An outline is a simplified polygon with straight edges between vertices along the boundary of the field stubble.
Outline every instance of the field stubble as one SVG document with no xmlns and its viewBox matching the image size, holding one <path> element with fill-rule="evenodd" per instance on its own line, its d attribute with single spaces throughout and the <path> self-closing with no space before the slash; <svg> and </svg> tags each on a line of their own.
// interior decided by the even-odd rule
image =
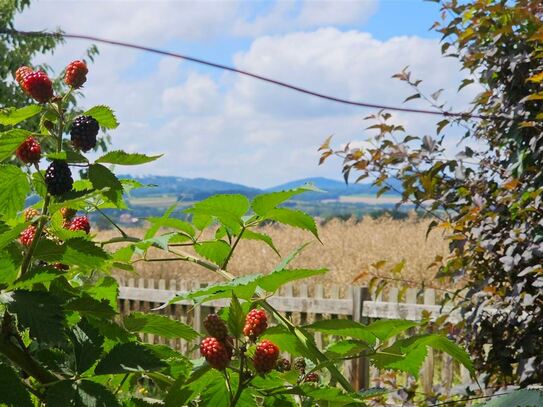
<svg viewBox="0 0 543 407">
<path fill-rule="evenodd" d="M 312 242 L 289 266 L 293 268 L 318 268 L 325 267 L 330 270 L 327 274 L 304 281 L 309 284 L 323 284 L 327 286 L 334 284 L 345 286 L 351 284 L 356 277 L 363 275 L 355 283 L 362 285 L 366 283 L 376 271 L 369 266 L 384 259 L 387 264 L 377 273 L 391 277 L 398 277 L 432 285 L 437 284 L 434 278 L 436 271 L 436 267 L 428 268 L 437 255 L 445 256 L 447 252 L 447 244 L 441 232 L 437 230 L 431 232 L 426 239 L 426 233 L 429 221 L 411 217 L 406 220 L 395 220 L 385 217 L 374 219 L 366 217 L 357 222 L 353 220 L 345 221 L 335 219 L 319 227 L 319 234 L 323 244 L 317 241 L 307 232 L 278 225 L 267 225 L 258 230 L 271 236 L 283 257 L 305 242 Z M 204 282 L 211 282 L 219 280 L 215 274 L 194 264 L 181 262 L 139 262 L 135 264 L 135 274 L 118 270 L 117 275 L 127 277 L 162 279 L 193 280 Z M 265 274 L 272 270 L 279 261 L 279 257 L 267 246 L 261 242 L 242 240 L 229 264 L 229 271 L 236 275 L 259 273 Z M 388 271 L 394 264 L 405 260 L 405 265 L 400 274 L 393 274 Z M 150 258 L 164 258 L 169 257 L 165 252 L 151 248 Z M 142 236 L 145 231 L 141 227 L 127 230 L 131 236 Z M 98 237 L 104 240 L 114 236 L 114 231 L 101 231 Z"/>
</svg>

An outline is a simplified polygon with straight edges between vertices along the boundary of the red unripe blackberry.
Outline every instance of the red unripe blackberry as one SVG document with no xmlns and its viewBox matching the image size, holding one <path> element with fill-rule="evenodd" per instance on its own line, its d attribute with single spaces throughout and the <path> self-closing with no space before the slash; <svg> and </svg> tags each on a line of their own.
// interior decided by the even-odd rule
<svg viewBox="0 0 543 407">
<path fill-rule="evenodd" d="M 16 155 L 23 163 L 28 164 L 33 164 L 39 162 L 41 158 L 41 147 L 39 143 L 32 137 L 28 137 L 16 150 Z"/>
<path fill-rule="evenodd" d="M 200 351 L 207 361 L 209 365 L 216 369 L 221 370 L 225 369 L 229 362 L 231 357 L 229 352 L 224 344 L 216 338 L 212 337 L 206 337 L 200 344 Z"/>
<path fill-rule="evenodd" d="M 305 375 L 305 376 L 303 380 L 305 382 L 319 383 L 319 374 L 316 372 L 312 372 Z"/>
<path fill-rule="evenodd" d="M 88 234 L 90 231 L 90 224 L 89 219 L 85 216 L 78 216 L 80 217 L 75 217 L 70 223 L 68 229 L 72 231 L 84 231 Z"/>
<path fill-rule="evenodd" d="M 53 160 L 46 170 L 44 176 L 45 182 L 47 189 L 50 194 L 55 196 L 59 196 L 71 190 L 73 185 L 73 179 L 68 165 L 66 161 L 60 160 Z"/>
<path fill-rule="evenodd" d="M 75 89 L 80 88 L 86 81 L 86 74 L 88 73 L 88 69 L 85 63 L 79 60 L 75 60 L 66 67 L 64 81 L 65 83 Z"/>
<path fill-rule="evenodd" d="M 23 213 L 24 217 L 27 222 L 31 220 L 40 215 L 40 213 L 37 209 L 30 207 L 28 208 L 26 208 Z"/>
<path fill-rule="evenodd" d="M 27 247 L 31 245 L 36 233 L 37 229 L 37 227 L 33 225 L 29 225 L 26 229 L 22 231 L 19 237 L 19 239 L 22 245 L 27 246 Z"/>
<path fill-rule="evenodd" d="M 80 116 L 75 118 L 72 124 L 70 132 L 71 136 L 71 140 L 74 147 L 83 151 L 86 152 L 92 149 L 96 146 L 97 139 L 97 135 L 99 131 L 99 122 L 91 116 Z"/>
<path fill-rule="evenodd" d="M 41 71 L 37 71 L 26 74 L 23 78 L 22 88 L 29 94 L 32 98 L 41 103 L 45 103 L 49 101 L 53 96 L 53 90 L 52 83 L 45 72 Z"/>
<path fill-rule="evenodd" d="M 257 372 L 262 373 L 266 373 L 272 370 L 276 365 L 277 360 L 279 356 L 279 348 L 269 340 L 264 340 L 257 345 L 253 359 L 253 363 L 255 368 Z"/>
<path fill-rule="evenodd" d="M 22 66 L 16 70 L 15 74 L 15 78 L 18 83 L 24 91 L 28 93 L 28 92 L 24 85 L 24 78 L 29 74 L 33 72 L 33 71 L 30 67 L 26 66 Z"/>
<path fill-rule="evenodd" d="M 222 340 L 227 337 L 228 333 L 226 323 L 216 314 L 209 314 L 204 320 L 203 324 L 208 333 L 212 336 L 220 340 Z"/>
<path fill-rule="evenodd" d="M 291 369 L 291 364 L 289 360 L 285 358 L 282 358 L 278 360 L 276 364 L 276 370 L 280 371 L 278 372 L 283 372 L 290 371 Z"/>
<path fill-rule="evenodd" d="M 247 314 L 245 324 L 243 331 L 244 335 L 248 337 L 252 340 L 255 340 L 267 327 L 267 315 L 263 310 L 259 309 L 253 309 Z"/>
</svg>

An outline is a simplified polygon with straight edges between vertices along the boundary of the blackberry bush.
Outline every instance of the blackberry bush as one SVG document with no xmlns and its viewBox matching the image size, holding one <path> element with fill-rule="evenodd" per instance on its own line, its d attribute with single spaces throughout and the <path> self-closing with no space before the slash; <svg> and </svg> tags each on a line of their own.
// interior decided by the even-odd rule
<svg viewBox="0 0 543 407">
<path fill-rule="evenodd" d="M 141 187 L 133 180 L 118 179 L 108 166 L 145 164 L 160 157 L 115 150 L 93 160 L 83 154 L 94 147 L 99 129 L 115 129 L 119 125 L 112 110 L 105 105 L 94 106 L 70 123 L 66 108 L 70 95 L 86 81 L 87 68 L 75 61 L 67 67 L 64 80 L 69 89 L 59 89 L 55 98 L 47 75 L 23 67 L 14 73 L 21 88 L 39 102 L 21 110 L 0 109 L 0 119 L 15 126 L 9 137 L 0 137 L 0 150 L 34 163 L 24 168 L 11 164 L 0 164 L 0 252 L 2 280 L 0 284 L 0 384 L 10 391 L 0 391 L 0 405 L 23 407 L 42 406 L 114 407 L 147 405 L 192 406 L 259 406 L 278 405 L 361 404 L 369 396 L 354 389 L 337 367 L 347 355 L 340 352 L 328 358 L 312 339 L 314 330 L 342 337 L 346 331 L 356 337 L 369 338 L 363 350 L 371 350 L 372 361 L 381 368 L 412 369 L 422 358 L 421 347 L 432 346 L 448 352 L 471 369 L 469 357 L 449 340 L 431 335 L 416 336 L 397 346 L 401 354 L 384 347 L 390 338 L 385 332 L 401 335 L 394 320 L 376 337 L 376 327 L 365 327 L 357 323 L 345 329 L 345 320 L 297 327 L 266 300 L 284 284 L 325 273 L 326 269 L 296 269 L 288 266 L 303 248 L 297 248 L 271 272 L 236 278 L 227 270 L 234 251 L 246 239 L 255 239 L 274 248 L 271 238 L 258 227 L 272 220 L 294 225 L 318 238 L 317 224 L 305 213 L 280 206 L 290 198 L 315 189 L 309 186 L 257 196 L 251 201 L 243 195 L 227 194 L 212 196 L 187 208 L 188 220 L 175 219 L 174 207 L 162 216 L 148 219 L 150 227 L 143 238 L 132 236 L 104 211 L 113 208 L 126 210 L 125 189 Z M 116 302 L 120 287 L 110 273 L 116 269 L 133 270 L 136 262 L 153 261 L 155 250 L 164 250 L 166 261 L 187 261 L 219 276 L 222 282 L 178 295 L 162 307 L 187 299 L 199 304 L 217 300 L 227 300 L 219 315 L 209 315 L 203 323 L 210 336 L 202 339 L 192 327 L 155 312 L 121 314 Z M 328 384 L 323 380 L 310 386 L 297 379 L 287 360 L 279 360 L 280 350 L 304 357 L 327 372 Z M 41 160 L 16 151 L 32 134 L 22 128 L 24 120 L 39 116 L 41 137 L 54 142 L 41 145 Z M 192 349 L 185 354 L 164 346 L 142 342 L 145 334 L 198 344 L 202 358 L 190 359 Z M 94 241 L 87 216 L 76 216 L 76 211 L 104 217 L 119 233 L 108 240 Z M 81 179 L 74 180 L 70 167 L 83 169 Z M 404 354 L 416 353 L 416 360 L 403 364 Z M 25 210 L 25 203 L 30 195 L 39 201 Z M 66 142 L 65 133 L 70 132 L 71 144 Z M 269 328 L 271 319 L 279 322 Z"/>
</svg>

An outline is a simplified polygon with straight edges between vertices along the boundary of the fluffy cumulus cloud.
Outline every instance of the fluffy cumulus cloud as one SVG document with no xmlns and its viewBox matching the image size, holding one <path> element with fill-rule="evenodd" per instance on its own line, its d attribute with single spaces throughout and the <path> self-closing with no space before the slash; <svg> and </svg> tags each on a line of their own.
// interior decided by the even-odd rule
<svg viewBox="0 0 543 407">
<path fill-rule="evenodd" d="M 297 178 L 315 176 L 340 177 L 340 162 L 336 161 L 319 168 L 317 148 L 326 135 L 334 134 L 338 143 L 366 138 L 364 117 L 368 110 L 338 105 L 231 73 L 213 73 L 191 64 L 168 58 L 149 58 L 138 52 L 103 45 L 91 70 L 82 105 L 87 106 L 106 102 L 116 110 L 122 125 L 112 133 L 113 147 L 134 151 L 166 154 L 158 162 L 130 170 L 139 173 L 215 178 L 257 186 L 269 186 Z M 462 77 L 454 60 L 440 58 L 438 41 L 416 37 L 396 37 L 382 42 L 359 30 L 341 28 L 343 24 L 368 18 L 376 7 L 373 2 L 281 2 L 255 15 L 247 16 L 245 6 L 232 2 L 195 3 L 177 2 L 99 2 L 99 7 L 80 7 L 79 2 L 41 2 L 20 17 L 16 26 L 25 29 L 39 29 L 59 25 L 66 31 L 86 33 L 152 45 L 170 44 L 178 39 L 195 41 L 202 46 L 216 38 L 219 32 L 235 41 L 240 34 L 249 38 L 232 57 L 232 63 L 239 68 L 325 93 L 351 99 L 398 105 L 410 92 L 407 86 L 389 77 L 407 65 L 429 90 L 448 88 L 442 95 L 461 109 L 473 95 L 458 96 L 454 90 Z M 59 71 L 71 59 L 83 57 L 87 44 L 71 41 L 46 60 Z M 396 116 L 412 133 L 418 134 L 433 131 L 434 117 L 401 114 Z M 58 13 L 60 3 L 64 13 Z"/>
</svg>

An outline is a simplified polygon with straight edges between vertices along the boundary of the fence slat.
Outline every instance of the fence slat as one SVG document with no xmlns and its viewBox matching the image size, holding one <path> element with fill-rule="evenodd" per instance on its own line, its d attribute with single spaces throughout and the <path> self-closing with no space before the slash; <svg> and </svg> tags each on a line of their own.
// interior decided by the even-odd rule
<svg viewBox="0 0 543 407">
<path fill-rule="evenodd" d="M 339 285 L 331 285 L 327 293 L 321 285 L 314 286 L 311 292 L 306 285 L 296 285 L 296 291 L 298 295 L 294 297 L 294 286 L 290 284 L 281 288 L 279 296 L 270 297 L 269 302 L 282 313 L 303 323 L 324 318 L 350 318 L 365 324 L 372 318 L 391 319 L 420 320 L 425 312 L 431 313 L 431 318 L 436 318 L 444 313 L 449 314 L 449 321 L 455 322 L 461 319 L 458 309 L 450 313 L 452 307 L 444 307 L 435 304 L 435 291 L 426 289 L 423 293 L 424 304 L 417 304 L 418 291 L 414 289 L 407 289 L 405 302 L 398 303 L 398 288 L 390 287 L 387 292 L 372 301 L 367 287 L 348 287 L 344 290 Z M 169 302 L 176 294 L 203 286 L 199 282 L 193 281 L 159 280 L 157 288 L 153 279 L 148 280 L 129 278 L 119 280 L 119 309 L 123 315 L 134 311 L 151 312 L 152 307 Z M 160 313 L 189 324 L 199 332 L 203 332 L 202 320 L 208 312 L 229 305 L 229 300 L 223 299 L 196 306 L 191 301 L 185 300 L 165 307 Z M 421 383 L 426 393 L 432 393 L 433 379 L 437 374 L 446 392 L 453 386 L 455 365 L 449 356 L 429 352 L 421 373 Z M 368 361 L 362 358 L 344 363 L 344 373 L 357 390 L 370 387 L 370 371 Z M 151 335 L 142 335 L 142 339 L 148 342 L 166 343 L 188 356 L 193 352 L 197 354 L 197 342 L 189 343 L 181 339 L 169 340 Z M 320 348 L 337 339 L 336 337 L 315 333 L 315 340 Z M 467 384 L 471 382 L 468 371 L 461 368 L 460 373 L 462 383 Z M 435 355 L 442 357 L 440 371 L 436 371 Z M 372 376 L 372 385 L 379 379 Z M 340 294 L 345 290 L 345 296 Z"/>
<path fill-rule="evenodd" d="M 434 353 L 432 349 L 428 348 L 428 353 L 423 365 L 422 372 L 422 382 L 425 394 L 432 394 L 434 371 Z M 435 293 L 434 289 L 426 289 L 424 292 L 424 305 L 435 305 Z"/>
</svg>

